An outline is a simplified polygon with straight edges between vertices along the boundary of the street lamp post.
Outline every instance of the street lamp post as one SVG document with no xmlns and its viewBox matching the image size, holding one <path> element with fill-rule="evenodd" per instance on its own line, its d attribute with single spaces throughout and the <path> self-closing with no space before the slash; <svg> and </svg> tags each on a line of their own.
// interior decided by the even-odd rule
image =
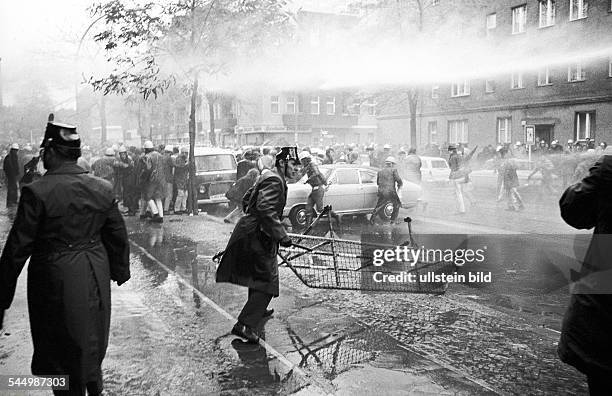
<svg viewBox="0 0 612 396">
<path fill-rule="evenodd" d="M 79 114 L 78 98 L 79 80 L 79 59 L 80 53 L 84 40 L 91 29 L 96 23 L 105 17 L 105 15 L 102 15 L 91 22 L 82 35 L 79 41 L 75 55 L 74 60 L 74 69 L 75 73 L 74 80 L 74 87 L 75 109 L 75 123 Z M 101 130 L 102 136 L 106 136 L 106 127 L 105 125 L 101 127 L 105 130 Z"/>
</svg>

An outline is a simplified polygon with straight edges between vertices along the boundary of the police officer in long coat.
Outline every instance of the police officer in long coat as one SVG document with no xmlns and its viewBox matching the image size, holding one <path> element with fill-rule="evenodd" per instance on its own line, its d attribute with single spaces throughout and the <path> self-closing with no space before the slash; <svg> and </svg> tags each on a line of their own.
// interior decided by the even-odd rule
<svg viewBox="0 0 612 396">
<path fill-rule="evenodd" d="M 75 127 L 51 122 L 47 126 L 43 143 L 42 160 L 47 171 L 41 179 L 24 186 L 15 219 L 0 259 L 0 320 L 11 305 L 15 292 L 18 277 L 26 261 L 30 258 L 28 273 L 28 302 L 34 353 L 31 368 L 34 375 L 69 375 L 70 395 L 84 395 L 86 390 L 91 395 L 101 394 L 102 388 L 101 364 L 107 349 L 110 319 L 110 281 L 114 279 L 119 285 L 130 279 L 128 238 L 123 220 L 118 210 L 111 183 L 91 175 L 76 164 L 80 151 L 80 140 Z"/>
<path fill-rule="evenodd" d="M 561 360 L 573 366 L 586 375 L 591 395 L 608 395 L 612 386 L 612 226 L 612 152 L 606 152 L 589 171 L 586 177 L 566 190 L 560 200 L 561 215 L 565 222 L 578 229 L 589 229 L 594 227 L 594 233 L 583 263 L 581 271 L 572 275 L 571 300 L 564 318 L 558 352 Z"/>
<path fill-rule="evenodd" d="M 232 330 L 232 334 L 245 338 L 249 343 L 257 343 L 260 337 L 254 332 L 263 317 L 271 315 L 272 311 L 266 309 L 272 298 L 279 296 L 279 284 L 277 262 L 278 245 L 290 246 L 291 242 L 281 221 L 287 195 L 287 185 L 285 179 L 293 177 L 295 172 L 293 163 L 297 155 L 294 148 L 284 148 L 276 157 L 276 162 L 269 156 L 262 156 L 258 161 L 258 167 L 262 172 L 254 186 L 250 188 L 244 196 L 243 203 L 246 215 L 239 220 L 235 227 L 219 266 L 216 277 L 216 282 L 227 282 L 248 287 L 248 299 L 239 316 Z"/>
</svg>

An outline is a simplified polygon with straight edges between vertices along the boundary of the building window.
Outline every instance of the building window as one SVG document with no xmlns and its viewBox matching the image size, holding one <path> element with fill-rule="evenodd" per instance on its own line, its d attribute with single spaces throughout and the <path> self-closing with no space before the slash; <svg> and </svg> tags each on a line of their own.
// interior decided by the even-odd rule
<svg viewBox="0 0 612 396">
<path fill-rule="evenodd" d="M 501 144 L 506 143 L 511 143 L 512 139 L 511 128 L 511 120 L 510 116 L 505 118 L 497 118 L 497 142 Z"/>
<path fill-rule="evenodd" d="M 335 113 L 335 97 L 327 97 L 326 102 L 326 111 L 328 115 L 334 115 Z"/>
<path fill-rule="evenodd" d="M 550 85 L 552 84 L 550 75 L 550 71 L 548 66 L 546 66 L 538 70 L 537 82 L 538 86 L 543 86 Z"/>
<path fill-rule="evenodd" d="M 588 4 L 588 0 L 570 0 L 570 21 L 586 18 L 587 16 Z"/>
<path fill-rule="evenodd" d="M 280 112 L 280 101 L 279 96 L 272 96 L 270 97 L 271 107 L 271 113 L 274 114 L 279 114 Z"/>
<path fill-rule="evenodd" d="M 448 142 L 453 144 L 464 143 L 468 143 L 468 120 L 454 120 L 452 121 L 448 121 Z"/>
<path fill-rule="evenodd" d="M 524 88 L 523 72 L 513 72 L 511 78 L 511 88 L 514 89 L 520 89 Z"/>
<path fill-rule="evenodd" d="M 320 114 L 320 109 L 319 96 L 312 96 L 310 102 L 311 106 L 310 107 L 310 113 L 313 114 L 317 115 Z"/>
<path fill-rule="evenodd" d="M 376 114 L 376 110 L 375 112 L 376 106 L 376 104 L 373 99 L 368 99 L 364 104 L 365 109 L 364 107 L 365 114 L 372 116 L 375 116 Z"/>
<path fill-rule="evenodd" d="M 214 119 L 216 119 L 217 120 L 222 118 L 222 107 L 220 103 L 216 103 L 213 105 L 213 109 Z"/>
<path fill-rule="evenodd" d="M 428 131 L 429 143 L 437 143 L 438 139 L 437 138 L 437 122 L 435 121 L 429 121 L 428 124 Z"/>
<path fill-rule="evenodd" d="M 494 93 L 495 91 L 495 81 L 493 80 L 485 80 L 485 93 Z"/>
<path fill-rule="evenodd" d="M 296 102 L 295 104 L 296 97 L 294 96 L 288 96 L 286 99 L 286 113 L 293 114 L 296 112 Z"/>
<path fill-rule="evenodd" d="M 575 112 L 575 140 L 583 140 L 587 138 L 594 138 L 595 126 L 595 112 Z"/>
<path fill-rule="evenodd" d="M 241 107 L 239 102 L 235 102 L 234 104 L 233 102 L 233 110 L 235 117 L 236 118 L 240 117 L 241 113 Z"/>
<path fill-rule="evenodd" d="M 551 26 L 555 24 L 555 0 L 539 0 L 539 28 Z"/>
<path fill-rule="evenodd" d="M 525 32 L 526 22 L 527 18 L 526 13 L 526 5 L 516 7 L 512 8 L 512 34 L 516 34 Z"/>
<path fill-rule="evenodd" d="M 493 14 L 488 14 L 486 17 L 486 30 L 488 36 L 490 34 L 492 30 L 496 28 L 496 13 L 491 13 Z"/>
<path fill-rule="evenodd" d="M 568 67 L 568 82 L 574 82 L 583 81 L 586 79 L 586 75 L 584 67 L 584 65 L 580 62 L 573 64 Z"/>
<path fill-rule="evenodd" d="M 467 80 L 462 80 L 464 81 L 457 82 L 452 84 L 451 91 L 451 96 L 453 97 L 466 96 L 470 94 L 470 90 L 469 81 Z"/>
<path fill-rule="evenodd" d="M 431 89 L 431 98 L 434 99 L 438 99 L 439 97 L 439 86 L 437 85 L 433 85 Z"/>
</svg>

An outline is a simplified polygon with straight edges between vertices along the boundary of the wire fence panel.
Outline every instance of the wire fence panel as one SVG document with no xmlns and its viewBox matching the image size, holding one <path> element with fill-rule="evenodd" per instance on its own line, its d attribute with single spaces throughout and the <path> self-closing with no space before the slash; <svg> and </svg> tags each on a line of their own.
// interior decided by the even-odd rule
<svg viewBox="0 0 612 396">
<path fill-rule="evenodd" d="M 439 294 L 444 293 L 447 287 L 447 281 L 436 281 L 436 275 L 451 274 L 455 268 L 454 263 L 445 261 L 430 262 L 418 261 L 416 263 L 400 262 L 385 263 L 379 266 L 374 265 L 374 250 L 389 249 L 387 245 L 368 244 L 358 241 L 316 236 L 295 234 L 289 234 L 294 244 L 288 248 L 281 248 L 279 254 L 282 263 L 285 263 L 306 286 L 314 288 L 417 293 Z"/>
</svg>

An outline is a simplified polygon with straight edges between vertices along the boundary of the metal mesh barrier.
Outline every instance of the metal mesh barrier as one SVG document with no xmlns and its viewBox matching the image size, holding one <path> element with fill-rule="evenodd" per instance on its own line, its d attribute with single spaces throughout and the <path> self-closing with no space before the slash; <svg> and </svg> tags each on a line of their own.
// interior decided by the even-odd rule
<svg viewBox="0 0 612 396">
<path fill-rule="evenodd" d="M 428 293 L 433 294 L 444 293 L 447 287 L 447 282 L 435 281 L 436 275 L 452 273 L 455 267 L 453 263 L 444 261 L 432 262 L 419 261 L 413 265 L 403 262 L 386 263 L 382 266 L 373 265 L 374 250 L 392 248 L 388 246 L 368 244 L 357 241 L 317 236 L 294 234 L 289 234 L 294 244 L 288 248 L 281 248 L 279 254 L 282 263 L 286 264 L 306 286 L 314 288 L 394 292 Z M 393 280 L 384 277 L 385 274 L 393 276 Z"/>
</svg>

